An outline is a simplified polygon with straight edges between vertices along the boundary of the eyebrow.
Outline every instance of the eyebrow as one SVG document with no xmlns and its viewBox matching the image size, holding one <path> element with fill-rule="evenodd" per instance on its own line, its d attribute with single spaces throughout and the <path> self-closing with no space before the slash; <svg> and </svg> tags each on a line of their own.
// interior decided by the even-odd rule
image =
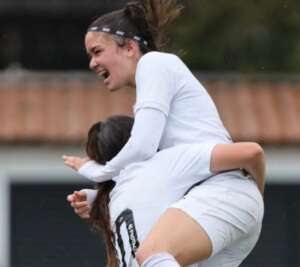
<svg viewBox="0 0 300 267">
<path fill-rule="evenodd" d="M 99 48 L 98 44 L 97 46 L 92 47 L 90 51 L 93 52 Z"/>
<path fill-rule="evenodd" d="M 90 54 L 93 53 L 96 49 L 100 48 L 100 49 L 102 48 L 98 46 L 100 45 L 96 45 L 91 48 L 87 50 L 86 51 L 88 55 L 92 55 Z"/>
</svg>

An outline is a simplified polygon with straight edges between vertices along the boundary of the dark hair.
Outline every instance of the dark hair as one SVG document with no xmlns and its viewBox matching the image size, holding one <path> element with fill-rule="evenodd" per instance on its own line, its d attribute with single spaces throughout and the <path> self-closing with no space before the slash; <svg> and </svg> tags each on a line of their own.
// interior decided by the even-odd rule
<svg viewBox="0 0 300 267">
<path fill-rule="evenodd" d="M 133 118 L 126 116 L 112 116 L 105 121 L 96 123 L 90 128 L 86 145 L 86 153 L 89 158 L 101 164 L 104 164 L 115 156 L 127 142 L 129 138 L 133 124 Z M 90 220 L 91 228 L 97 232 L 101 232 L 104 238 L 106 247 L 107 261 L 107 267 L 115 267 L 119 266 L 114 245 L 114 236 L 111 227 L 109 211 L 109 207 L 108 207 L 110 199 L 109 195 L 115 184 L 112 180 L 97 184 L 98 193 L 92 207 Z"/>
<path fill-rule="evenodd" d="M 119 46 L 124 46 L 126 42 L 126 38 L 134 39 L 136 40 L 140 38 L 139 45 L 141 52 L 144 54 L 150 51 L 155 51 L 160 49 L 165 43 L 163 31 L 166 25 L 173 21 L 180 13 L 182 6 L 177 4 L 177 0 L 141 0 L 137 1 L 130 1 L 123 9 L 117 10 L 99 17 L 89 25 L 88 30 L 95 29 L 100 32 L 103 27 L 108 28 L 110 33 L 112 33 Z M 115 34 L 118 32 L 124 33 L 123 37 L 117 34 Z"/>
</svg>

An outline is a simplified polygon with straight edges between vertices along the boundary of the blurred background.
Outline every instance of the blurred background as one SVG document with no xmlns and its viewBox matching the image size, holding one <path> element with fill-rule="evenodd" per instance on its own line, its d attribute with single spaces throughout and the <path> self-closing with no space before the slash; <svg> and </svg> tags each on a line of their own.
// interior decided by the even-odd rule
<svg viewBox="0 0 300 267">
<path fill-rule="evenodd" d="M 86 28 L 93 19 L 102 14 L 122 7 L 128 1 L 106 0 L 59 0 L 38 1 L 0 0 L 0 255 L 0 267 L 104 266 L 104 253 L 101 238 L 89 231 L 87 224 L 76 217 L 66 202 L 66 195 L 76 189 L 92 186 L 63 165 L 61 158 L 63 154 L 84 155 L 84 139 L 90 124 L 113 114 L 130 114 L 135 97 L 133 88 L 109 94 L 103 87 L 101 80 L 88 70 L 88 59 L 85 53 L 83 41 Z M 300 2 L 294 0 L 229 1 L 181 0 L 185 7 L 184 13 L 168 30 L 170 41 L 166 50 L 178 53 L 205 86 L 215 101 L 225 125 L 229 130 L 235 141 L 257 141 L 265 148 L 267 160 L 267 184 L 265 197 L 266 209 L 262 234 L 257 246 L 242 266 L 259 266 L 293 267 L 300 266 L 300 234 L 299 230 L 300 178 Z"/>
</svg>

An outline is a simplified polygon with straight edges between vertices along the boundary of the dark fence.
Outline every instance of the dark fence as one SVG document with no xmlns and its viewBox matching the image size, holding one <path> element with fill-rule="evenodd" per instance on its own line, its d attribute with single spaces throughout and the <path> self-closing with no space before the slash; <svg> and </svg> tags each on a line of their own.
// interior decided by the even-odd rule
<svg viewBox="0 0 300 267">
<path fill-rule="evenodd" d="M 51 0 L 47 1 L 31 0 L 24 1 L 20 0 L 1 0 L 0 5 L 0 15 L 9 16 L 14 16 L 22 14 L 25 15 L 37 16 L 41 16 L 41 13 L 46 14 L 51 14 L 58 15 L 62 13 L 65 14 L 76 14 L 78 13 L 83 14 L 87 13 L 92 14 L 97 9 L 105 12 L 112 9 L 118 8 L 126 3 L 126 0 L 113 0 L 115 1 L 105 0 L 98 1 L 92 0 L 79 0 L 75 1 L 69 0 Z"/>
<path fill-rule="evenodd" d="M 87 27 L 95 18 L 103 14 L 118 8 L 123 7 L 125 0 L 104 1 L 86 0 L 73 1 L 67 0 L 53 0 L 45 1 L 31 0 L 27 1 L 13 0 L 0 0 L 0 69 L 13 68 L 22 68 L 38 70 L 63 70 L 88 69 L 88 59 L 85 53 L 84 44 L 84 37 Z"/>
<path fill-rule="evenodd" d="M 60 185 L 13 184 L 11 188 L 11 259 L 12 267 L 45 267 L 62 266 L 83 267 L 104 266 L 104 255 L 103 244 L 97 236 L 89 231 L 86 223 L 75 216 L 65 200 L 67 194 L 80 186 Z M 266 267 L 270 266 L 283 267 L 293 267 L 300 266 L 300 235 L 299 226 L 300 216 L 299 212 L 300 200 L 299 195 L 300 185 L 268 185 L 265 196 L 266 208 L 263 228 L 261 237 L 255 249 L 242 265 L 244 267 Z"/>
</svg>

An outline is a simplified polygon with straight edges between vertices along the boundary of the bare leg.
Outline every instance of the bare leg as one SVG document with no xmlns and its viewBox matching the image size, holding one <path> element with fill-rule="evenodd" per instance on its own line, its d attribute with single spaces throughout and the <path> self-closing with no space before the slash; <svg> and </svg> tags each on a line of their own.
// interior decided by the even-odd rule
<svg viewBox="0 0 300 267">
<path fill-rule="evenodd" d="M 137 260 L 140 265 L 150 257 L 156 254 L 163 253 L 163 252 L 168 253 L 174 256 L 181 266 L 186 266 L 200 260 L 208 258 L 212 252 L 212 243 L 204 229 L 192 218 L 190 216 L 179 209 L 175 208 L 169 208 L 160 218 L 156 223 L 146 238 L 141 245 L 137 252 Z"/>
</svg>

